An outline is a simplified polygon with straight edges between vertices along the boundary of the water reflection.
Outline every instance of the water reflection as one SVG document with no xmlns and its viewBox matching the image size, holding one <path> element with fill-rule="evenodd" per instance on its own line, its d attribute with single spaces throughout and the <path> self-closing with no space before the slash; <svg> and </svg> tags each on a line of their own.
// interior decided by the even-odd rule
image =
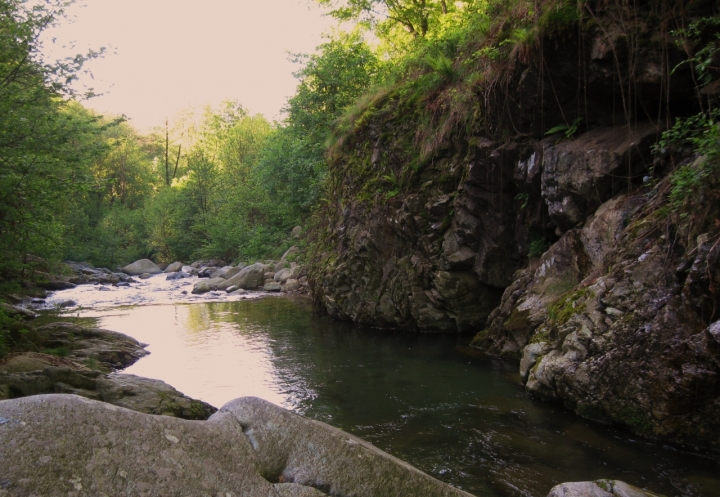
<svg viewBox="0 0 720 497">
<path fill-rule="evenodd" d="M 516 372 L 518 366 L 489 358 L 458 346 L 455 338 L 366 330 L 313 316 L 306 303 L 285 298 L 268 298 L 263 300 L 185 305 L 140 307 L 82 313 L 99 318 L 100 326 L 132 335 L 149 346 L 151 354 L 126 371 L 134 374 L 163 379 L 185 393 L 219 406 L 236 397 L 252 394 L 356 434 L 438 478 L 479 495 L 544 497 L 552 486 L 560 482 L 616 478 L 671 496 L 720 496 L 720 466 L 717 459 L 681 453 L 585 421 L 556 406 L 534 401 L 525 395 Z"/>
</svg>

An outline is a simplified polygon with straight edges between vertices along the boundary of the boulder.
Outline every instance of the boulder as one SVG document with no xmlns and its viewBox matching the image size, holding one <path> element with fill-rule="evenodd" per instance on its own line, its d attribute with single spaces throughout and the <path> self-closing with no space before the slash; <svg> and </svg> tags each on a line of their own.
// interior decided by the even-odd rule
<svg viewBox="0 0 720 497">
<path fill-rule="evenodd" d="M 293 270 L 288 268 L 284 268 L 286 269 L 282 269 L 276 273 L 275 274 L 273 280 L 281 284 L 283 284 L 289 279 L 293 276 Z"/>
<path fill-rule="evenodd" d="M 191 276 L 188 273 L 181 271 L 177 272 L 169 273 L 165 280 L 177 280 L 187 278 Z"/>
<path fill-rule="evenodd" d="M 648 490 L 643 490 L 623 482 L 615 480 L 598 480 L 593 482 L 579 482 L 563 483 L 552 488 L 547 497 L 664 497 Z"/>
<path fill-rule="evenodd" d="M 0 368 L 6 374 L 0 374 L 0 397 L 5 393 L 7 397 L 17 398 L 43 394 L 59 393 L 72 394 L 95 400 L 99 400 L 140 412 L 177 417 L 185 419 L 206 419 L 218 410 L 208 404 L 188 397 L 162 381 L 123 374 L 104 374 L 98 371 L 92 370 L 70 360 L 42 354 L 18 354 Z"/>
<path fill-rule="evenodd" d="M 17 306 L 5 303 L 0 303 L 0 309 L 5 312 L 9 316 L 18 317 L 24 319 L 33 319 L 39 315 L 30 310 Z"/>
<path fill-rule="evenodd" d="M 269 292 L 280 292 L 281 290 L 281 285 L 278 283 L 274 282 L 270 282 L 266 284 L 265 284 L 263 288 L 264 291 Z"/>
<path fill-rule="evenodd" d="M 128 336 L 120 333 L 96 328 L 88 328 L 73 323 L 61 322 L 55 322 L 36 329 L 39 339 L 38 346 L 42 349 L 51 349 L 66 354 L 67 359 L 80 363 L 90 364 L 102 370 L 108 371 L 129 366 L 148 354 L 144 347 L 148 346 Z"/>
<path fill-rule="evenodd" d="M 197 271 L 197 276 L 200 278 L 211 278 L 213 274 L 217 269 L 218 268 L 212 267 L 202 267 Z"/>
<path fill-rule="evenodd" d="M 287 261 L 278 261 L 274 266 L 274 270 L 276 273 L 282 270 L 282 269 L 289 268 L 291 267 L 291 263 Z"/>
<path fill-rule="evenodd" d="M 286 281 L 286 283 L 282 285 L 281 289 L 285 292 L 294 292 L 299 290 L 300 288 L 300 284 L 298 280 L 296 279 L 290 279 Z"/>
<path fill-rule="evenodd" d="M 184 265 L 180 262 L 175 262 L 171 264 L 167 266 L 167 268 L 163 271 L 166 273 L 175 273 L 183 270 Z"/>
<path fill-rule="evenodd" d="M 182 266 L 181 271 L 192 275 L 197 273 L 197 269 L 192 266 Z"/>
<path fill-rule="evenodd" d="M 140 279 L 145 280 L 151 278 L 153 275 L 149 273 L 144 273 L 139 276 Z"/>
<path fill-rule="evenodd" d="M 76 306 L 78 304 L 73 300 L 65 300 L 56 305 L 61 308 L 67 308 Z"/>
<path fill-rule="evenodd" d="M 284 253 L 281 259 L 281 261 L 285 261 L 293 259 L 300 253 L 300 249 L 296 246 L 292 246 Z"/>
<path fill-rule="evenodd" d="M 234 276 L 226 280 L 218 286 L 218 290 L 227 290 L 228 287 L 235 286 L 242 289 L 255 289 L 259 287 L 263 284 L 264 280 L 265 267 L 262 263 L 257 263 L 242 269 Z"/>
<path fill-rule="evenodd" d="M 257 398 L 243 398 L 229 403 L 207 421 L 193 421 L 141 413 L 72 395 L 42 395 L 0 402 L 3 423 L 0 427 L 0 461 L 14 461 L 3 469 L 3 483 L 18 495 L 172 495 L 321 496 L 325 495 L 457 497 L 471 495 L 436 480 L 356 437 L 322 423 L 306 419 Z"/>
<path fill-rule="evenodd" d="M 237 269 L 232 266 L 225 266 L 221 268 L 216 270 L 211 274 L 211 278 L 221 278 L 226 279 L 228 278 L 227 273 L 232 270 Z M 239 270 L 235 272 L 236 275 Z"/>
<path fill-rule="evenodd" d="M 145 273 L 152 274 L 158 274 L 163 271 L 154 263 L 148 259 L 142 259 L 133 263 L 122 268 L 122 272 L 129 275 L 133 276 L 137 276 L 141 275 Z"/>
<path fill-rule="evenodd" d="M 291 231 L 291 237 L 295 239 L 299 238 L 302 235 L 303 231 L 302 227 L 300 226 L 295 226 Z"/>
<path fill-rule="evenodd" d="M 226 280 L 223 278 L 212 278 L 210 279 L 204 279 L 196 283 L 193 288 L 192 293 L 197 294 L 208 293 L 206 292 L 217 290 L 220 284 L 224 283 Z"/>
</svg>

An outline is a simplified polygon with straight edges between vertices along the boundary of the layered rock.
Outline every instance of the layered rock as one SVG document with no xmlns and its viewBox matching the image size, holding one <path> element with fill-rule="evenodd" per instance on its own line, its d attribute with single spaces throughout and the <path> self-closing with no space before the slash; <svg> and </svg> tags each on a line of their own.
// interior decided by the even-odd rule
<svg viewBox="0 0 720 497">
<path fill-rule="evenodd" d="M 379 496 L 414 495 L 446 497 L 471 495 L 438 481 L 356 437 L 319 422 L 306 419 L 256 398 L 243 398 L 229 403 L 207 421 L 189 421 L 163 416 L 153 416 L 70 395 L 32 397 L 0 402 L 0 461 L 12 461 L 4 467 L 3 488 L 12 495 L 114 495 L 137 494 L 160 495 L 231 495 L 272 496 L 374 495 Z"/>
<path fill-rule="evenodd" d="M 208 404 L 188 397 L 162 381 L 124 374 L 105 374 L 65 359 L 39 354 L 30 354 L 17 356 L 0 366 L 0 400 L 10 399 L 45 394 L 73 394 L 86 398 L 105 402 L 144 413 L 171 416 L 187 419 L 206 419 L 218 410 Z"/>
</svg>

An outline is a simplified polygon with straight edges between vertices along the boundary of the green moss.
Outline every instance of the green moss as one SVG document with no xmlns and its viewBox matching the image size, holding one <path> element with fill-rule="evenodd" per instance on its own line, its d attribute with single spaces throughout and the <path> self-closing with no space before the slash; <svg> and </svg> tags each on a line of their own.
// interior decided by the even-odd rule
<svg viewBox="0 0 720 497">
<path fill-rule="evenodd" d="M 543 326 L 530 338 L 530 343 L 551 342 L 550 329 Z"/>
<path fill-rule="evenodd" d="M 645 412 L 633 405 L 625 404 L 613 412 L 612 416 L 615 421 L 624 425 L 636 433 L 645 436 L 651 436 L 654 432 L 654 424 L 652 418 Z"/>
<path fill-rule="evenodd" d="M 518 332 L 529 331 L 531 324 L 528 318 L 529 314 L 529 310 L 521 311 L 516 308 L 515 307 L 506 321 L 505 320 L 504 326 L 506 330 L 513 333 Z"/>
<path fill-rule="evenodd" d="M 589 289 L 583 288 L 568 294 L 556 301 L 548 310 L 548 317 L 553 326 L 560 326 L 566 323 L 572 316 L 581 312 L 585 309 L 585 299 L 593 295 Z"/>
<path fill-rule="evenodd" d="M 473 338 L 470 343 L 470 345 L 476 347 L 480 347 L 484 344 L 488 337 L 489 331 L 488 329 L 484 329 L 476 334 Z"/>
<path fill-rule="evenodd" d="M 59 357 L 67 357 L 70 353 L 69 349 L 65 347 L 56 347 L 58 348 L 53 348 L 51 349 L 47 348 L 42 351 L 45 354 L 51 355 Z"/>
</svg>

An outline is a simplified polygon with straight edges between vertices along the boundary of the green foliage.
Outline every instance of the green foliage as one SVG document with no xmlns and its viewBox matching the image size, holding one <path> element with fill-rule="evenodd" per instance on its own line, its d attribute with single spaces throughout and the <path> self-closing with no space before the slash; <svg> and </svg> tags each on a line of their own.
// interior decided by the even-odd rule
<svg viewBox="0 0 720 497">
<path fill-rule="evenodd" d="M 582 118 L 576 118 L 572 124 L 563 124 L 553 127 L 544 134 L 547 136 L 562 132 L 563 132 L 568 139 L 572 138 L 577 132 L 579 123 L 582 121 Z"/>
<path fill-rule="evenodd" d="M 542 237 L 531 239 L 529 244 L 528 255 L 528 259 L 535 259 L 539 258 L 548 250 L 550 246 L 550 242 L 546 238 Z"/>
</svg>

